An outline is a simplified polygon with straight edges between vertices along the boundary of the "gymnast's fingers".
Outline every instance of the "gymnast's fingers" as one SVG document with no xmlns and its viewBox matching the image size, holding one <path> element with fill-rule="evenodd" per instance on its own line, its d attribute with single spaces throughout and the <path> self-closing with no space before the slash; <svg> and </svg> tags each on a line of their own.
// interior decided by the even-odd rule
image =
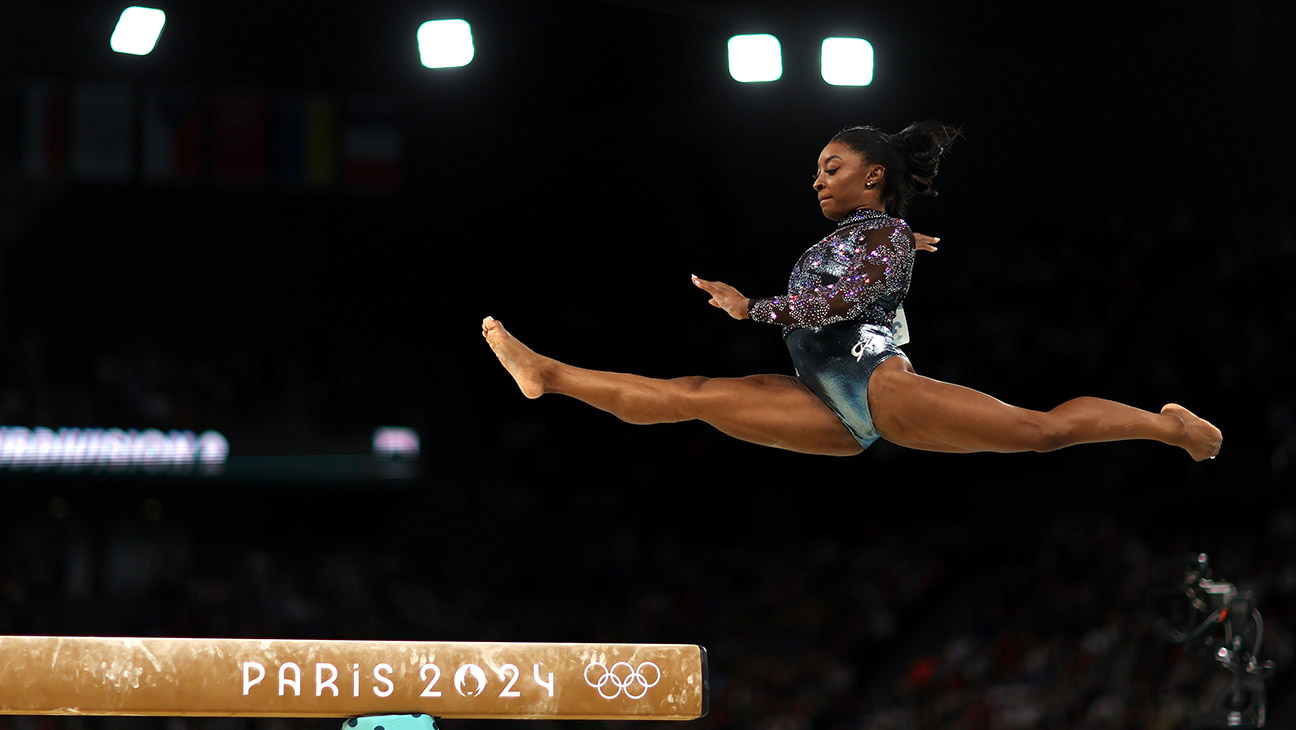
<svg viewBox="0 0 1296 730">
<path fill-rule="evenodd" d="M 693 283 L 699 288 L 714 297 L 718 295 L 719 291 L 719 287 L 717 282 L 713 282 L 701 279 L 693 275 L 692 279 Z"/>
<path fill-rule="evenodd" d="M 916 249 L 925 251 L 934 252 L 938 250 L 935 244 L 940 241 L 940 237 L 934 237 L 919 233 L 913 231 L 913 236 L 915 240 L 915 245 Z"/>
<path fill-rule="evenodd" d="M 722 282 L 705 280 L 693 275 L 692 280 L 695 285 L 714 296 L 719 296 L 731 291 L 736 292 L 736 289 Z"/>
</svg>

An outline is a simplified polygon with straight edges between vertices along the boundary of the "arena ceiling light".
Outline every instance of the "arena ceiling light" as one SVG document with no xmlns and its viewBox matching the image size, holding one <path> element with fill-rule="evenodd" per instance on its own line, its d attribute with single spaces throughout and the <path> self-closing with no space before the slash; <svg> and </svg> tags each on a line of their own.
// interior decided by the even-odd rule
<svg viewBox="0 0 1296 730">
<path fill-rule="evenodd" d="M 768 34 L 733 35 L 728 42 L 729 73 L 736 81 L 748 83 L 753 82 L 771 82 L 779 79 L 782 74 L 781 49 L 777 38 Z"/>
<path fill-rule="evenodd" d="M 124 9 L 110 38 L 110 46 L 112 50 L 119 53 L 137 55 L 147 55 L 154 49 L 165 22 L 165 13 L 160 9 L 137 6 L 131 6 Z"/>
<path fill-rule="evenodd" d="M 829 84 L 843 86 L 864 86 L 870 84 L 873 78 L 874 56 L 873 48 L 867 40 L 860 38 L 832 37 L 824 39 L 822 43 L 821 62 L 823 80 Z"/>
<path fill-rule="evenodd" d="M 447 19 L 445 20 L 431 20 L 422 24 L 417 31 L 417 37 L 421 63 L 428 68 L 449 68 L 466 66 L 475 57 L 470 25 L 462 19 Z"/>
</svg>

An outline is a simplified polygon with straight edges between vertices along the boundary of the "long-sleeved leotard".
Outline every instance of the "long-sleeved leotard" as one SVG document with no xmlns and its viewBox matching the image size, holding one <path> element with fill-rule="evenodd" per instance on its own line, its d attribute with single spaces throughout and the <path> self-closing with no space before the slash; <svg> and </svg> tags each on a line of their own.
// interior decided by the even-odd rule
<svg viewBox="0 0 1296 730">
<path fill-rule="evenodd" d="M 879 211 L 865 209 L 856 211 L 839 222 L 836 230 L 806 251 L 794 267 L 789 278 L 788 295 L 750 301 L 749 315 L 753 321 L 783 325 L 785 338 L 794 328 L 817 327 L 847 320 L 890 327 L 897 309 L 909 289 L 915 252 L 914 239 L 907 223 Z"/>
<path fill-rule="evenodd" d="M 783 334 L 799 379 L 834 411 L 862 446 L 867 447 L 880 436 L 874 427 L 867 396 L 869 378 L 879 364 L 891 356 L 904 356 L 893 340 L 892 323 L 910 284 L 915 251 L 914 237 L 905 222 L 878 211 L 860 210 L 841 220 L 835 231 L 805 252 L 791 272 L 788 295 L 750 301 L 748 314 L 753 321 L 783 325 Z"/>
</svg>

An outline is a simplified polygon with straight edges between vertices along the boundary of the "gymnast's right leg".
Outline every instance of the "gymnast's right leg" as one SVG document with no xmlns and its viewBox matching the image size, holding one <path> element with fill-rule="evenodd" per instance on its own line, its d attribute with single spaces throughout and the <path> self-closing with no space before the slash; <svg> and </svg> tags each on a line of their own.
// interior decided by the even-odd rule
<svg viewBox="0 0 1296 730">
<path fill-rule="evenodd" d="M 498 321 L 488 317 L 483 322 L 483 336 L 526 397 L 535 398 L 548 393 L 566 394 L 633 424 L 653 424 L 700 420 L 733 437 L 752 443 L 808 454 L 847 456 L 860 453 L 863 449 L 828 406 L 792 376 L 758 375 L 736 378 L 687 377 L 664 379 L 578 368 L 535 353 L 511 335 Z"/>
</svg>

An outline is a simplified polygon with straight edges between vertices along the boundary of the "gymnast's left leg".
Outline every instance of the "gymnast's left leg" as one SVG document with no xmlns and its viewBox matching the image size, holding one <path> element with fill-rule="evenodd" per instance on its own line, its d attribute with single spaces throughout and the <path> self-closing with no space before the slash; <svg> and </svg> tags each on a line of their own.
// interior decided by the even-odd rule
<svg viewBox="0 0 1296 730">
<path fill-rule="evenodd" d="M 1112 401 L 1090 397 L 1075 398 L 1045 412 L 1011 406 L 975 390 L 919 376 L 904 357 L 892 357 L 877 367 L 869 383 L 868 397 L 875 425 L 881 437 L 895 444 L 922 450 L 960 453 L 981 452 L 1046 452 L 1078 444 L 1137 439 L 1152 440 L 1185 449 L 1195 461 L 1215 457 L 1223 440 L 1219 429 L 1177 404 L 1167 404 L 1157 414 Z"/>
<path fill-rule="evenodd" d="M 863 449 L 833 412 L 800 381 L 789 376 L 766 374 L 741 377 L 686 377 L 663 379 L 632 374 L 584 369 L 535 353 L 507 332 L 499 322 L 489 317 L 483 323 L 483 336 L 526 397 L 534 399 L 546 394 L 559 394 L 574 398 L 633 424 L 661 424 L 698 420 L 742 441 L 808 454 L 843 456 L 858 454 Z"/>
</svg>

